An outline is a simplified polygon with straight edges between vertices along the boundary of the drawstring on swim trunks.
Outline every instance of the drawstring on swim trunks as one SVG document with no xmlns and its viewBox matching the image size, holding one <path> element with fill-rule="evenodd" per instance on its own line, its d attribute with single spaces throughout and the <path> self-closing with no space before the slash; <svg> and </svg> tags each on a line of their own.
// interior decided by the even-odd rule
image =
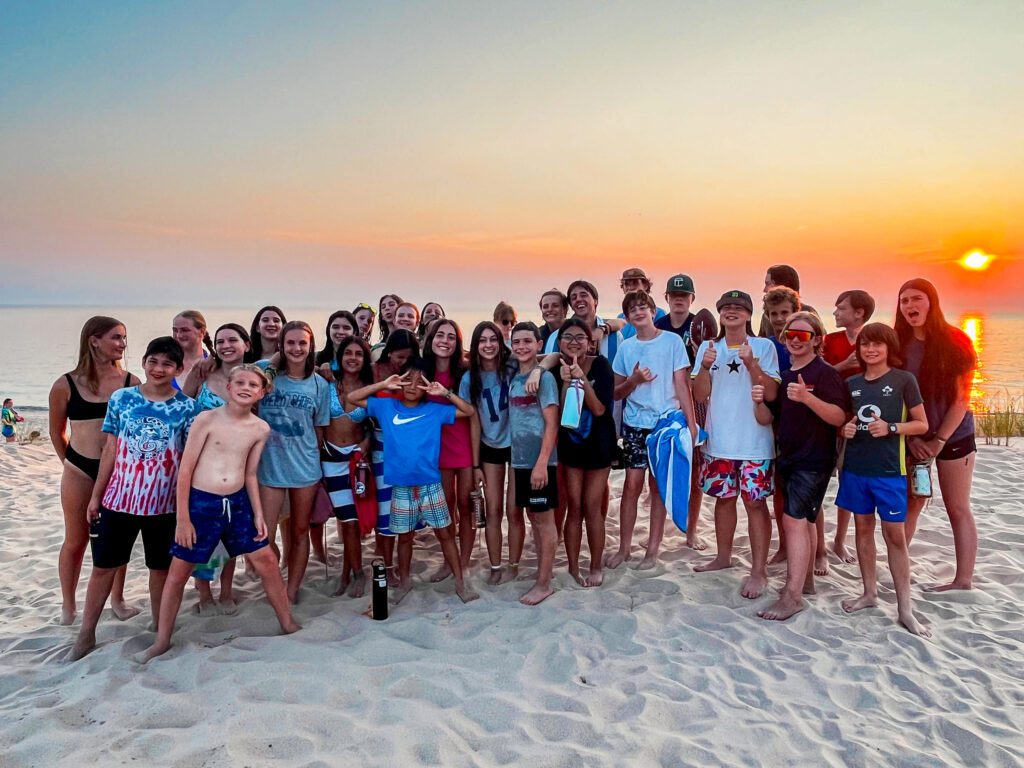
<svg viewBox="0 0 1024 768">
<path fill-rule="evenodd" d="M 226 515 L 229 523 L 231 522 L 231 503 L 229 498 L 223 496 L 222 501 L 222 513 Z"/>
</svg>

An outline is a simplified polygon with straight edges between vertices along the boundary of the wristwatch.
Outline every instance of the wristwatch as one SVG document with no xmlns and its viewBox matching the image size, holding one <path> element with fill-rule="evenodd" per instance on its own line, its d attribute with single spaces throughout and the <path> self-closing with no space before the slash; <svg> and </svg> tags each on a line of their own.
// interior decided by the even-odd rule
<svg viewBox="0 0 1024 768">
<path fill-rule="evenodd" d="M 889 433 L 894 435 L 898 434 L 898 423 L 890 423 L 888 426 Z"/>
</svg>

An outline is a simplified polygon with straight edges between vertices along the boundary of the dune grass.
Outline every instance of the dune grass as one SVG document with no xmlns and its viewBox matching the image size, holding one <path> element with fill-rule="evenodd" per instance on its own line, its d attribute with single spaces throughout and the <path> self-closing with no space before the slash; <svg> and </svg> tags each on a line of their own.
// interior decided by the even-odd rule
<svg viewBox="0 0 1024 768">
<path fill-rule="evenodd" d="M 1009 445 L 1012 438 L 1024 436 L 1024 394 L 1012 395 L 1007 391 L 1003 393 L 986 397 L 983 410 L 978 410 L 975 415 L 977 435 L 988 445 Z"/>
</svg>

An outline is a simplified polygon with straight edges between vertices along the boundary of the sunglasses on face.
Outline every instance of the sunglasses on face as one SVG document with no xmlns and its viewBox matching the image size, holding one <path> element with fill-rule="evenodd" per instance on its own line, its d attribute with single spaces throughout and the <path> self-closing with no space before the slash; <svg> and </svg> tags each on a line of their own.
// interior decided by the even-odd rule
<svg viewBox="0 0 1024 768">
<path fill-rule="evenodd" d="M 809 342 L 817 335 L 811 331 L 792 329 L 787 329 L 784 333 L 784 338 L 788 340 L 804 342 Z"/>
</svg>

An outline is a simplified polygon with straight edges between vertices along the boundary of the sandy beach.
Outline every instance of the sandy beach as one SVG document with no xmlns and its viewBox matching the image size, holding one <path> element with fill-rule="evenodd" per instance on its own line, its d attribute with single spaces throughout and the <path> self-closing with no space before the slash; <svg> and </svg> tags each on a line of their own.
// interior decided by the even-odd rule
<svg viewBox="0 0 1024 768">
<path fill-rule="evenodd" d="M 706 556 L 687 549 L 678 530 L 667 536 L 662 565 L 643 574 L 627 567 L 608 573 L 603 588 L 577 589 L 558 558 L 557 594 L 533 610 L 516 602 L 527 585 L 513 582 L 489 589 L 482 582 L 483 544 L 479 541 L 472 580 L 483 599 L 464 607 L 447 584 L 425 583 L 441 559 L 433 537 L 423 537 L 414 557 L 415 590 L 385 623 L 361 617 L 367 601 L 330 597 L 337 576 L 312 563 L 297 618 L 305 630 L 284 638 L 257 585 L 236 576 L 241 605 L 235 616 L 194 616 L 195 591 L 187 591 L 173 649 L 144 669 L 130 659 L 152 641 L 140 544 L 129 571 L 127 595 L 145 611 L 123 624 L 104 612 L 96 651 L 74 665 L 63 661 L 78 628 L 60 626 L 56 559 L 63 535 L 59 497 L 59 467 L 48 445 L 0 446 L 0 762 L 4 767 L 61 765 L 258 766 L 684 766 L 688 765 L 927 766 L 1020 766 L 1024 760 L 1024 626 L 1019 595 L 1024 567 L 1024 468 L 1021 447 L 981 447 L 973 497 L 982 542 L 974 593 L 924 594 L 919 585 L 952 576 L 952 541 L 940 499 L 931 502 L 912 549 L 915 609 L 934 632 L 929 641 L 910 635 L 895 622 L 895 602 L 880 540 L 881 607 L 847 617 L 839 602 L 860 590 L 858 566 L 832 563 L 808 609 L 787 623 L 766 622 L 754 616 L 771 598 L 747 601 L 738 594 L 742 569 L 698 575 L 691 568 Z M 736 547 L 742 566 L 749 562 L 743 518 Z M 611 518 L 616 518 L 622 473 L 615 473 Z M 705 504 L 704 535 L 711 540 L 711 505 Z M 773 566 L 773 587 L 781 584 L 784 566 Z M 825 510 L 831 528 L 835 482 Z M 90 568 L 87 554 L 79 600 Z"/>
</svg>

